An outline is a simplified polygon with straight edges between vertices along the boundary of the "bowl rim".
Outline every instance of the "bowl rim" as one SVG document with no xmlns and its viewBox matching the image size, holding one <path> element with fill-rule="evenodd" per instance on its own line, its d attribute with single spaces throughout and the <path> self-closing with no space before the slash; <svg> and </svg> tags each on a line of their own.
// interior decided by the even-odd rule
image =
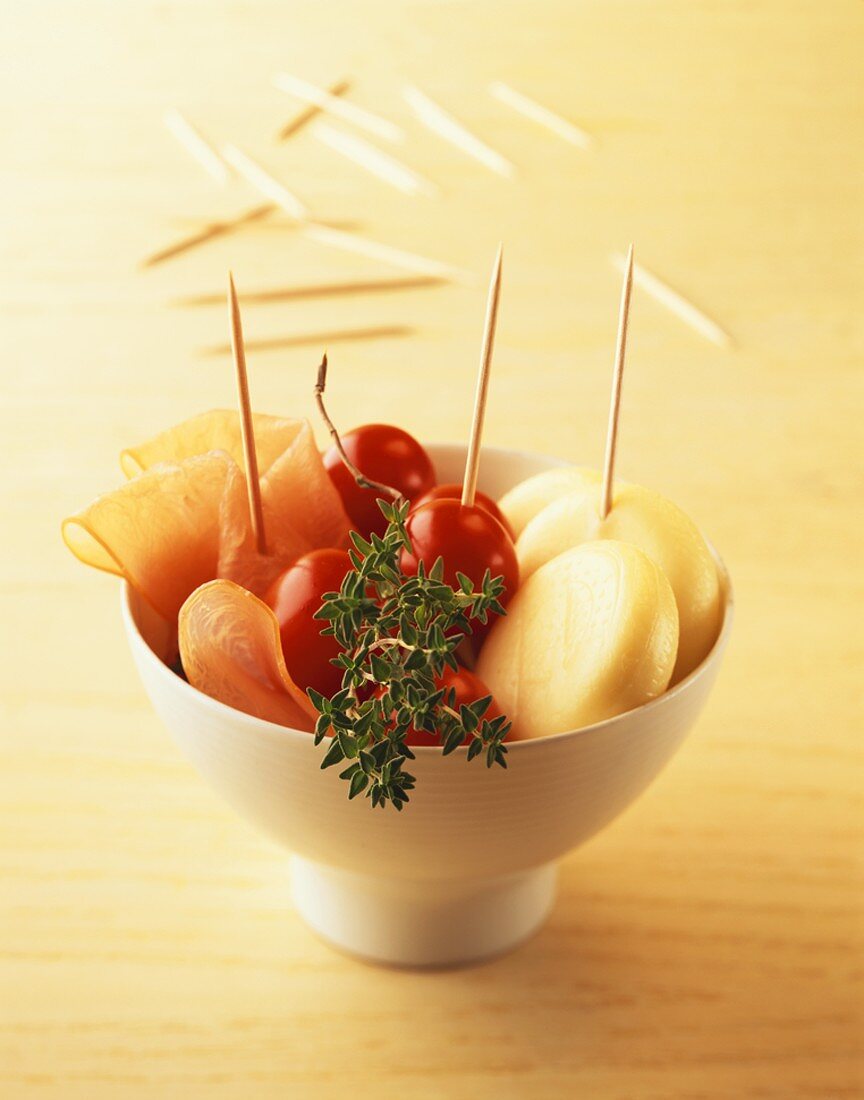
<svg viewBox="0 0 864 1100">
<path fill-rule="evenodd" d="M 734 618 L 735 600 L 729 572 L 715 547 L 699 528 L 718 568 L 723 596 L 723 620 L 715 642 L 701 662 L 687 676 L 652 700 L 606 719 L 572 730 L 506 742 L 508 753 L 531 751 L 528 747 L 585 736 L 612 728 L 636 715 L 648 713 L 667 705 L 707 674 L 710 667 L 718 661 L 726 646 Z M 138 626 L 132 604 L 134 592 L 127 580 L 123 582 L 121 597 L 121 614 L 128 636 L 138 647 L 144 658 L 159 674 L 170 677 L 174 689 L 188 695 L 197 705 L 223 716 L 231 715 L 249 724 L 259 732 L 275 737 L 289 737 L 313 744 L 311 733 L 254 716 L 223 703 L 205 694 L 172 671 L 145 640 Z M 532 451 L 500 447 L 484 447 L 484 453 L 547 460 L 551 463 L 549 467 L 581 465 Z M 412 746 L 412 753 L 422 758 L 438 757 L 444 760 L 439 746 Z M 443 442 L 423 444 L 429 448 L 465 451 L 464 444 Z M 467 755 L 467 747 L 461 745 L 449 756 Z"/>
</svg>

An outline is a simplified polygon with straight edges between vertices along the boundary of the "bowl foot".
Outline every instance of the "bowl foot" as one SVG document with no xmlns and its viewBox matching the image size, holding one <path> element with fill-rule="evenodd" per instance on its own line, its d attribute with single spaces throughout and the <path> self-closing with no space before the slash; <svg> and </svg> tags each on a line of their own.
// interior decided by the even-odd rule
<svg viewBox="0 0 864 1100">
<path fill-rule="evenodd" d="M 485 880 L 398 880 L 355 874 L 297 857 L 292 858 L 292 897 L 301 916 L 323 938 L 344 951 L 378 963 L 414 967 L 454 966 L 478 961 L 514 948 L 540 927 L 549 911 L 555 894 L 555 865 L 551 864 L 517 875 Z"/>
</svg>

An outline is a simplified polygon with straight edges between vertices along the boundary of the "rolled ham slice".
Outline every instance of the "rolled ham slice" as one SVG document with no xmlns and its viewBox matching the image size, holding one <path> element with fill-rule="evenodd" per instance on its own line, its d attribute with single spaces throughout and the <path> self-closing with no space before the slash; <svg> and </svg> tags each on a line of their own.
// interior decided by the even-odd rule
<svg viewBox="0 0 864 1100">
<path fill-rule="evenodd" d="M 185 675 L 195 688 L 225 704 L 250 715 L 300 730 L 312 731 L 317 713 L 307 696 L 291 679 L 283 659 L 278 622 L 272 610 L 253 594 L 229 580 L 214 580 L 196 589 L 184 603 L 179 616 L 179 647 Z"/>
</svg>

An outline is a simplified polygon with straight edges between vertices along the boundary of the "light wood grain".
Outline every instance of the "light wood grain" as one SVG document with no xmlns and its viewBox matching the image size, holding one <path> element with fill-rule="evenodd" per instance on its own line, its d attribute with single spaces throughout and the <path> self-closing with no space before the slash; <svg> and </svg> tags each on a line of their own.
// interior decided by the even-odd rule
<svg viewBox="0 0 864 1100">
<path fill-rule="evenodd" d="M 854 2 L 668 3 L 380 3 L 106 3 L 16 6 L 4 25 L 0 303 L 3 481 L 0 822 L 0 1096 L 14 1098 L 506 1098 L 842 1098 L 862 1095 L 861 905 L 862 545 L 860 518 L 864 224 L 861 133 L 863 8 Z M 224 315 L 169 303 L 215 291 L 230 265 L 241 286 L 260 288 L 385 279 L 394 273 L 263 221 L 142 272 L 137 262 L 176 238 L 178 219 L 229 220 L 255 200 L 239 181 L 217 189 L 164 130 L 162 113 L 176 103 L 209 135 L 258 154 L 322 221 L 350 219 L 360 233 L 476 272 L 476 283 L 244 306 L 247 341 L 262 346 L 255 359 L 255 403 L 273 413 L 308 414 L 319 350 L 302 344 L 303 333 L 410 326 L 410 339 L 348 342 L 332 348 L 328 407 L 339 425 L 390 419 L 429 439 L 466 439 L 471 414 L 460 395 L 476 358 L 478 296 L 496 241 L 504 239 L 508 259 L 484 439 L 597 463 L 602 447 L 620 278 L 608 255 L 632 238 L 640 259 L 731 332 L 735 351 L 710 346 L 634 287 L 617 471 L 668 493 L 709 530 L 735 578 L 739 610 L 732 646 L 713 702 L 679 756 L 635 808 L 562 866 L 560 899 L 547 927 L 519 952 L 478 969 L 421 975 L 373 969 L 336 955 L 309 935 L 289 904 L 285 856 L 236 819 L 183 760 L 146 704 L 122 639 L 116 585 L 83 569 L 61 546 L 58 520 L 119 480 L 118 450 L 189 414 L 234 400 L 227 361 L 197 355 L 224 338 Z M 353 99 L 406 129 L 398 156 L 443 190 L 437 201 L 397 195 L 304 134 L 274 143 L 291 105 L 267 81 L 283 68 L 323 85 L 350 75 Z M 415 82 L 517 166 L 515 180 L 499 179 L 415 124 L 399 92 Z M 486 93 L 497 79 L 585 126 L 599 144 L 590 155 L 548 134 Z"/>
</svg>

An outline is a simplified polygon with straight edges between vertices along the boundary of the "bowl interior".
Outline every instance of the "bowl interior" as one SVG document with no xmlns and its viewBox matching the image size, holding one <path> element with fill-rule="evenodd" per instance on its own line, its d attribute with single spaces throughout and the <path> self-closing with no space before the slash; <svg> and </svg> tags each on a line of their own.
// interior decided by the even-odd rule
<svg viewBox="0 0 864 1100">
<path fill-rule="evenodd" d="M 562 460 L 534 453 L 490 447 L 483 450 L 478 484 L 480 489 L 496 499 L 520 482 L 547 469 L 571 464 Z M 173 678 L 175 674 L 167 667 L 176 659 L 177 649 L 176 629 L 126 586 L 124 609 L 128 621 L 163 667 L 165 673 Z M 714 646 L 701 664 L 686 677 L 662 695 L 637 709 L 640 713 L 660 706 L 683 691 L 711 665 L 715 663 L 725 647 L 732 621 L 733 598 L 728 571 L 709 540 L 709 546 L 717 564 L 724 595 L 724 617 L 720 632 Z M 425 444 L 434 464 L 439 482 L 453 482 L 462 480 L 467 448 L 462 444 Z M 618 715 L 588 727 L 512 744 L 511 751 L 526 748 L 548 740 L 573 737 L 620 722 L 626 715 Z M 240 715 L 231 708 L 199 693 L 184 682 L 183 687 L 199 696 L 202 702 Z M 283 731 L 287 728 L 242 714 L 246 721 Z M 440 750 L 433 746 L 415 749 L 421 755 L 438 754 Z"/>
<path fill-rule="evenodd" d="M 479 488 L 495 499 L 523 480 L 554 466 L 568 465 L 562 460 L 537 454 L 500 448 L 484 448 L 480 467 Z M 130 590 L 127 599 L 132 618 L 148 647 L 165 663 L 172 664 L 177 651 L 175 629 Z M 426 444 L 434 464 L 438 482 L 462 481 L 467 448 L 463 444 Z"/>
</svg>

